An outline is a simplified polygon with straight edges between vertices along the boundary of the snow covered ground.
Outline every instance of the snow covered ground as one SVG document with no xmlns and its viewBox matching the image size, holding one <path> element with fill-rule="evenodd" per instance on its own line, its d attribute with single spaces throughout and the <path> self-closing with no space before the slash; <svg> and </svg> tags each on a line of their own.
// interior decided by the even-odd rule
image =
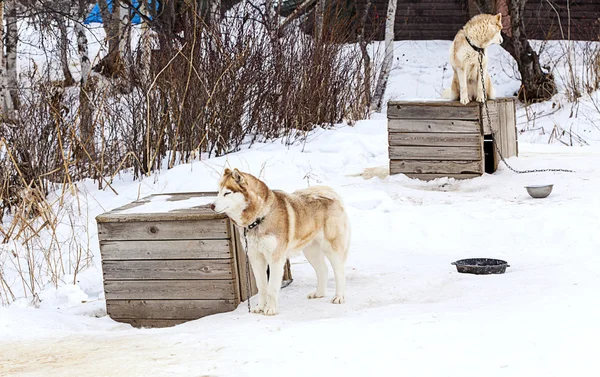
<svg viewBox="0 0 600 377">
<path fill-rule="evenodd" d="M 401 176 L 369 177 L 387 165 L 387 138 L 385 114 L 377 114 L 353 127 L 314 131 L 305 144 L 286 147 L 279 143 L 259 144 L 231 155 L 179 166 L 137 183 L 125 172 L 113 186 L 120 195 L 98 190 L 88 181 L 79 186 L 96 266 L 78 276 L 78 284 L 45 289 L 38 309 L 31 308 L 27 299 L 0 309 L 0 376 L 357 376 L 380 375 L 436 376 L 595 376 L 595 342 L 600 335 L 599 271 L 600 219 L 600 152 L 598 131 L 593 122 L 600 117 L 588 108 L 584 116 L 572 117 L 561 95 L 557 95 L 558 111 L 550 115 L 552 102 L 537 105 L 536 111 L 549 113 L 532 124 L 528 123 L 525 109 L 518 108 L 519 129 L 545 128 L 520 134 L 519 157 L 508 160 L 517 169 L 548 168 L 574 169 L 576 173 L 543 173 L 516 175 L 502 166 L 497 173 L 467 181 L 441 180 L 422 182 Z M 137 329 L 113 321 L 105 315 L 99 255 L 94 216 L 152 193 L 214 190 L 224 166 L 235 167 L 260 176 L 272 187 L 290 191 L 318 183 L 333 186 L 344 197 L 352 225 L 353 239 L 347 266 L 347 304 L 330 305 L 334 285 L 332 273 L 326 298 L 307 301 L 306 294 L 317 284 L 313 270 L 303 257 L 292 259 L 293 284 L 281 291 L 280 314 L 272 318 L 248 313 L 244 302 L 234 311 L 208 317 L 166 329 Z M 387 96 L 394 99 L 437 98 L 450 81 L 450 72 L 444 70 L 449 42 L 403 42 L 396 45 L 398 65 L 392 74 Z M 467 257 L 489 257 L 507 260 L 511 266 L 504 275 L 482 276 L 458 274 L 450 262 Z M 492 48 L 490 65 L 499 95 L 511 95 L 518 88 L 505 54 L 498 48 Z M 546 144 L 554 124 L 588 134 L 590 146 L 566 147 L 559 143 Z M 527 195 L 524 185 L 554 183 L 554 192 L 546 199 L 536 201 Z"/>
</svg>

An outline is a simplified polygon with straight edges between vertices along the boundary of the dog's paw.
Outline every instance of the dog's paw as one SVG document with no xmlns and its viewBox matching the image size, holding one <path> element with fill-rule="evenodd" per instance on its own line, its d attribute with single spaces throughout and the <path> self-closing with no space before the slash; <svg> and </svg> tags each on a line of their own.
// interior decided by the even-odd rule
<svg viewBox="0 0 600 377">
<path fill-rule="evenodd" d="M 463 98 L 462 96 L 460 100 L 461 104 L 465 105 L 469 103 L 470 102 L 468 96 L 464 96 Z"/>
<path fill-rule="evenodd" d="M 313 293 L 309 293 L 307 296 L 308 299 L 316 299 L 324 297 L 324 294 L 321 294 L 317 292 L 311 292 Z"/>
<path fill-rule="evenodd" d="M 484 97 L 482 96 L 477 96 L 476 101 L 480 103 L 486 102 L 484 100 Z"/>
<path fill-rule="evenodd" d="M 251 310 L 252 313 L 257 313 L 255 314 L 263 313 L 264 311 L 265 306 L 263 305 L 255 305 Z"/>
<path fill-rule="evenodd" d="M 332 300 L 331 302 L 334 304 L 344 304 L 345 302 L 345 297 L 340 295 L 336 295 Z"/>
<path fill-rule="evenodd" d="M 268 306 L 264 308 L 263 313 L 264 315 L 269 316 L 273 316 L 278 314 L 278 312 L 277 308 Z"/>
</svg>

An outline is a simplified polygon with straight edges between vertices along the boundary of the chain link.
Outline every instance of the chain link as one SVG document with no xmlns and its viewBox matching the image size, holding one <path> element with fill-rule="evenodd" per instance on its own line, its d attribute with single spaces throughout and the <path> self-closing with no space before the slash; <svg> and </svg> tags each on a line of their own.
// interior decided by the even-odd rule
<svg viewBox="0 0 600 377">
<path fill-rule="evenodd" d="M 246 265 L 246 269 L 247 291 L 247 301 L 248 311 L 250 314 L 251 310 L 251 305 L 250 301 L 251 293 L 251 287 L 250 270 L 250 266 L 248 252 L 248 251 L 247 228 L 244 228 L 243 232 L 245 243 Z"/>
<path fill-rule="evenodd" d="M 512 171 L 519 174 L 531 173 L 544 172 L 561 172 L 574 173 L 575 171 L 567 169 L 539 169 L 521 170 L 517 170 L 512 167 L 507 163 L 500 150 L 497 144 L 496 139 L 495 132 L 492 127 L 491 118 L 489 114 L 488 101 L 485 85 L 483 65 L 483 59 L 484 51 L 478 53 L 479 64 L 482 89 L 484 100 L 483 105 L 485 108 L 487 118 L 488 126 L 492 134 L 492 141 L 495 149 L 504 165 Z"/>
</svg>

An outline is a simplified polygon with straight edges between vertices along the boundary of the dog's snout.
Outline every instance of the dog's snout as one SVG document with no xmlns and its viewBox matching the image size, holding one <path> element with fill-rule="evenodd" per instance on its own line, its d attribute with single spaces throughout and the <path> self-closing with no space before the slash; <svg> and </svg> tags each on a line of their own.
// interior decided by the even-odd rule
<svg viewBox="0 0 600 377">
<path fill-rule="evenodd" d="M 216 204 L 212 203 L 210 205 L 211 210 L 215 211 L 213 210 L 215 210 L 215 205 Z"/>
</svg>

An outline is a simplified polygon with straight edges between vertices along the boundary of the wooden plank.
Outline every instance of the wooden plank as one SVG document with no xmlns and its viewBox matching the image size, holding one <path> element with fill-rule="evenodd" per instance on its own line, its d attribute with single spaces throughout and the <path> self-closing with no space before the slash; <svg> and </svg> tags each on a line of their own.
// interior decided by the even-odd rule
<svg viewBox="0 0 600 377">
<path fill-rule="evenodd" d="M 241 244 L 239 239 L 240 237 L 236 229 L 236 225 L 231 221 L 229 225 L 231 237 L 231 248 L 230 252 L 233 258 L 232 269 L 232 273 L 234 277 L 234 284 L 235 298 L 237 302 L 245 301 L 248 297 L 246 283 L 248 278 L 246 274 L 246 261 L 240 258 L 238 253 L 240 249 L 245 250 Z"/>
<path fill-rule="evenodd" d="M 247 263 L 250 263 L 246 260 L 247 256 L 245 250 L 245 245 L 243 241 L 243 236 L 232 222 L 231 225 L 235 248 L 232 252 L 236 261 L 235 265 L 237 273 L 239 294 L 240 301 L 246 301 L 248 298 L 248 283 L 247 270 L 250 275 L 250 292 L 251 296 L 257 294 L 258 292 L 253 271 L 250 265 L 249 271 L 247 268 Z"/>
<path fill-rule="evenodd" d="M 235 300 L 234 280 L 136 280 L 132 281 L 104 281 L 106 300 L 125 299 L 139 299 L 143 300 L 160 299 L 218 299 Z"/>
<path fill-rule="evenodd" d="M 115 223 L 98 223 L 98 236 L 101 241 L 108 240 L 158 240 L 181 239 L 220 239 L 228 237 L 227 226 L 227 219 L 218 219 L 214 220 L 174 221 L 123 222 Z"/>
<path fill-rule="evenodd" d="M 168 320 L 162 319 L 143 319 L 139 318 L 133 319 L 116 319 L 112 318 L 116 321 L 129 324 L 137 328 L 161 328 L 170 327 L 184 323 L 190 321 L 189 319 L 166 319 Z"/>
<path fill-rule="evenodd" d="M 116 260 L 127 260 L 146 259 L 150 260 L 159 259 L 202 259 L 231 258 L 230 245 L 230 241 L 226 239 L 221 240 L 196 240 L 146 241 L 100 241 L 101 256 L 103 261 Z"/>
<path fill-rule="evenodd" d="M 116 261 L 103 261 L 102 265 L 104 281 L 117 280 L 163 280 L 207 279 L 228 280 L 233 279 L 232 269 L 233 259 L 209 259 L 207 260 L 138 260 Z"/>
<path fill-rule="evenodd" d="M 470 173 L 483 173 L 482 162 L 480 161 L 416 161 L 394 160 L 390 160 L 390 170 L 391 174 L 404 173 L 416 173 L 420 174 L 425 173 L 457 174 Z"/>
<path fill-rule="evenodd" d="M 508 136 L 509 131 L 507 128 L 507 120 L 506 113 L 507 103 L 505 102 L 499 106 L 499 126 L 500 134 L 502 142 L 502 151 L 505 158 L 510 157 L 509 134 Z"/>
<path fill-rule="evenodd" d="M 493 130 L 495 133 L 499 128 L 498 120 L 498 102 L 490 99 L 487 103 L 489 111 L 491 122 L 491 129 L 490 127 L 490 123 L 487 118 L 487 113 L 485 107 L 481 107 L 481 120 L 483 128 L 483 134 L 491 134 Z"/>
<path fill-rule="evenodd" d="M 132 202 L 96 217 L 97 223 L 110 222 L 127 222 L 150 221 L 192 220 L 213 219 L 223 219 L 227 217 L 225 214 L 220 214 L 215 212 L 211 209 L 209 204 L 205 204 L 193 206 L 194 201 L 190 202 L 190 207 L 169 210 L 168 208 L 176 208 L 177 202 L 190 199 L 216 197 L 217 192 L 186 192 L 182 193 L 174 193 L 154 194 Z M 162 210 L 149 210 L 150 203 L 157 201 L 174 204 L 172 206 L 162 204 Z"/>
<path fill-rule="evenodd" d="M 481 135 L 473 133 L 469 134 L 455 133 L 408 133 L 390 132 L 388 136 L 389 145 L 396 146 L 479 146 L 481 137 Z"/>
<path fill-rule="evenodd" d="M 390 160 L 439 160 L 462 161 L 473 161 L 482 159 L 482 152 L 479 146 L 469 147 L 425 147 L 403 146 L 389 146 L 389 156 Z"/>
<path fill-rule="evenodd" d="M 515 117 L 515 113 L 514 102 L 510 101 L 505 103 L 505 128 L 507 140 L 507 152 L 509 157 L 517 156 L 516 144 L 517 136 L 516 132 Z"/>
<path fill-rule="evenodd" d="M 140 319 L 197 319 L 209 315 L 231 311 L 235 309 L 238 304 L 233 300 L 106 300 L 107 314 L 114 319 L 123 319 L 127 318 Z"/>
<path fill-rule="evenodd" d="M 470 133 L 479 135 L 481 133 L 480 129 L 480 125 L 478 121 L 448 120 L 428 120 L 388 119 L 388 131 L 391 133 L 397 132 L 410 133 L 414 132 L 431 133 Z"/>
<path fill-rule="evenodd" d="M 468 120 L 479 121 L 479 109 L 478 104 L 472 102 L 466 105 L 462 105 L 457 101 L 440 101 L 418 102 L 393 102 L 391 100 L 388 104 L 387 116 L 391 119 L 424 119 L 428 120 L 439 119 Z"/>
<path fill-rule="evenodd" d="M 476 178 L 481 176 L 481 174 L 421 174 L 407 173 L 406 176 L 410 178 L 414 178 L 425 181 L 428 181 L 440 178 L 452 178 L 461 180 L 462 179 L 469 179 Z"/>
</svg>

